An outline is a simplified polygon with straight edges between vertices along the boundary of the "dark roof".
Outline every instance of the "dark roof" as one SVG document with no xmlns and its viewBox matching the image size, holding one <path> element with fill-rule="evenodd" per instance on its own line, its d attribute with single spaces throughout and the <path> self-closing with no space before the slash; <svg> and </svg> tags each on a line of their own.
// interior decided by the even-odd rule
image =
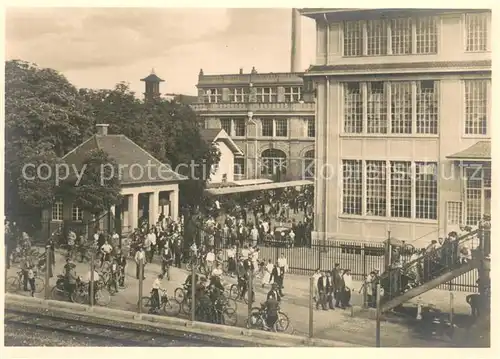
<svg viewBox="0 0 500 359">
<path fill-rule="evenodd" d="M 167 165 L 163 164 L 142 148 L 127 137 L 123 135 L 94 135 L 61 158 L 67 163 L 73 165 L 78 169 L 82 167 L 84 159 L 89 151 L 99 149 L 104 151 L 120 165 L 122 169 L 120 176 L 121 184 L 159 183 L 176 182 L 186 179 L 186 177 L 175 172 Z"/>
<path fill-rule="evenodd" d="M 150 82 L 164 82 L 164 80 L 160 78 L 155 74 L 150 74 L 150 75 L 142 79 L 141 80 L 141 81 Z"/>
<path fill-rule="evenodd" d="M 342 75 L 344 71 L 364 72 L 376 70 L 386 70 L 389 74 L 392 70 L 403 69 L 419 70 L 417 69 L 427 70 L 430 68 L 448 68 L 465 67 L 469 68 L 482 67 L 491 67 L 492 63 L 491 60 L 481 60 L 477 61 L 451 61 L 429 62 L 394 63 L 368 64 L 353 64 L 331 65 L 311 65 L 305 75 L 315 75 L 316 72 L 340 72 L 339 75 Z"/>
<path fill-rule="evenodd" d="M 221 128 L 217 128 L 213 129 L 214 128 L 208 129 L 204 128 L 206 129 L 200 129 L 200 135 L 203 140 L 210 143 L 214 141 L 216 137 L 221 131 L 222 130 Z"/>
<path fill-rule="evenodd" d="M 466 149 L 451 155 L 446 157 L 450 159 L 463 160 L 491 160 L 491 141 L 479 141 Z"/>
</svg>

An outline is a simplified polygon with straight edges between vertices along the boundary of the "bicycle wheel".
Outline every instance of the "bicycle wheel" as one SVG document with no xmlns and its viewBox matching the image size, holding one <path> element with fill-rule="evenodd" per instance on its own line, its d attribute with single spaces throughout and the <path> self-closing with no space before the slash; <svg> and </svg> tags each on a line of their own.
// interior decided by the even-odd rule
<svg viewBox="0 0 500 359">
<path fill-rule="evenodd" d="M 227 310 L 223 310 L 222 314 L 222 318 L 223 322 L 224 325 L 235 326 L 237 322 L 237 313 L 235 312 L 231 312 L 226 309 Z"/>
<path fill-rule="evenodd" d="M 96 302 L 101 306 L 106 306 L 110 303 L 111 299 L 111 295 L 109 291 L 107 289 L 101 288 L 103 289 L 98 289 L 96 293 Z"/>
<path fill-rule="evenodd" d="M 182 312 L 187 315 L 191 315 L 191 300 L 188 298 L 186 298 L 181 305 Z"/>
<path fill-rule="evenodd" d="M 246 319 L 245 326 L 248 329 L 257 328 L 262 327 L 262 320 L 260 314 L 260 309 L 258 308 L 252 308 L 251 313 L 251 315 Z"/>
<path fill-rule="evenodd" d="M 61 301 L 64 299 L 65 295 L 64 291 L 60 290 L 57 286 L 54 286 L 51 290 L 51 299 L 54 300 Z"/>
<path fill-rule="evenodd" d="M 289 321 L 288 316 L 284 313 L 280 311 L 278 313 L 278 318 L 275 324 L 275 328 L 277 332 L 284 332 L 288 329 L 289 325 Z"/>
<path fill-rule="evenodd" d="M 173 298 L 169 298 L 168 301 L 163 304 L 163 309 L 166 315 L 167 314 L 169 316 L 178 316 L 180 312 L 180 304 Z"/>
<path fill-rule="evenodd" d="M 174 297 L 175 301 L 179 304 L 182 304 L 184 300 L 185 296 L 185 293 L 183 288 L 179 287 L 175 289 L 174 293 Z"/>
<path fill-rule="evenodd" d="M 190 272 L 192 271 L 192 267 L 191 263 L 187 262 L 189 263 L 186 263 L 186 270 Z"/>
<path fill-rule="evenodd" d="M 12 292 L 16 292 L 20 290 L 21 283 L 19 277 L 17 276 L 12 276 L 7 279 L 6 286 L 7 291 Z"/>
<path fill-rule="evenodd" d="M 83 288 L 78 288 L 72 293 L 71 298 L 71 299 L 74 303 L 83 304 L 88 304 L 89 302 L 89 297 L 87 291 Z"/>
<path fill-rule="evenodd" d="M 237 299 L 239 296 L 239 289 L 237 285 L 238 284 L 235 284 L 231 285 L 229 293 L 229 298 L 233 299 Z"/>
<path fill-rule="evenodd" d="M 224 304 L 227 311 L 235 313 L 237 309 L 237 303 L 235 299 L 231 298 L 225 298 Z"/>
<path fill-rule="evenodd" d="M 35 277 L 35 293 L 40 293 L 44 290 L 45 286 L 44 280 L 38 277 Z"/>
<path fill-rule="evenodd" d="M 151 307 L 151 301 L 150 297 L 142 297 L 139 303 L 138 304 L 140 303 L 142 310 L 143 313 L 147 313 Z"/>
</svg>

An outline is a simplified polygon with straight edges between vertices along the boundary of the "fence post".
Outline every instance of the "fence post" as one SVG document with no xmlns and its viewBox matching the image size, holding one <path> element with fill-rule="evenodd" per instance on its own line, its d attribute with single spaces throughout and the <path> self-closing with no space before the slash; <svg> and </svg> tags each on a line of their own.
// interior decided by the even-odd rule
<svg viewBox="0 0 500 359">
<path fill-rule="evenodd" d="M 381 287 L 379 282 L 379 284 L 377 284 L 376 303 L 376 347 L 380 347 L 380 319 L 381 314 L 380 301 L 380 291 Z"/>
<path fill-rule="evenodd" d="M 313 327 L 314 299 L 313 301 L 315 285 L 314 281 L 314 277 L 311 277 L 310 279 L 309 308 L 309 337 L 312 338 L 313 336 Z M 319 298 L 316 299 L 319 300 Z"/>
<path fill-rule="evenodd" d="M 363 308 L 367 308 L 368 307 L 367 296 L 367 287 L 368 283 L 367 282 L 367 278 L 364 278 L 363 287 Z M 371 286 L 371 283 L 370 284 Z"/>
<path fill-rule="evenodd" d="M 192 260 L 191 279 L 191 321 L 194 322 L 196 318 L 195 319 L 196 309 L 195 301 L 196 287 L 196 258 L 194 255 Z"/>
<path fill-rule="evenodd" d="M 362 272 L 363 278 L 365 278 L 367 274 L 366 265 L 366 256 L 365 247 L 365 243 L 363 243 L 361 244 L 361 248 L 362 266 Z"/>
<path fill-rule="evenodd" d="M 91 307 L 94 306 L 94 295 L 95 287 L 94 283 L 95 261 L 95 251 L 93 247 L 91 251 L 90 266 L 90 273 L 89 294 L 89 304 Z"/>
<path fill-rule="evenodd" d="M 45 298 L 46 300 L 50 299 L 50 287 L 49 285 L 50 277 L 51 264 L 50 259 L 51 253 L 51 248 L 50 244 L 47 244 L 45 250 L 45 279 Z"/>
<path fill-rule="evenodd" d="M 453 319 L 454 321 L 454 296 L 453 292 L 450 292 L 450 309 L 449 318 L 451 331 L 451 335 L 453 336 L 454 328 Z"/>
<path fill-rule="evenodd" d="M 139 281 L 138 294 L 139 298 L 138 305 L 138 313 L 141 314 L 142 312 L 142 308 L 143 287 L 144 269 L 144 258 L 140 258 L 139 261 Z M 150 303 L 151 306 L 154 303 Z"/>
<path fill-rule="evenodd" d="M 247 294 L 248 298 L 248 317 L 250 318 L 251 316 L 253 300 L 253 274 L 251 270 L 249 270 L 248 273 L 248 278 L 249 278 Z"/>
</svg>

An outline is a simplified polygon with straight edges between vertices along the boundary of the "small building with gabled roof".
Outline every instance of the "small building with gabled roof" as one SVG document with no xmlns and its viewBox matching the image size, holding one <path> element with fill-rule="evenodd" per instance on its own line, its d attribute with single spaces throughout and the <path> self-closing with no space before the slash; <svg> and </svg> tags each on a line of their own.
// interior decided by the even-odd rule
<svg viewBox="0 0 500 359">
<path fill-rule="evenodd" d="M 235 162 L 234 160 L 235 156 L 244 156 L 243 152 L 229 136 L 224 129 L 218 128 L 219 129 L 212 128 L 208 129 L 201 129 L 200 132 L 201 138 L 208 143 L 215 143 L 221 154 L 219 163 L 212 168 L 212 174 L 210 177 L 210 184 L 225 183 L 231 183 L 235 180 L 234 176 L 235 172 Z"/>
<path fill-rule="evenodd" d="M 64 156 L 62 159 L 70 168 L 81 169 L 88 153 L 94 150 L 102 150 L 117 162 L 122 196 L 122 203 L 110 209 L 106 220 L 104 215 L 99 221 L 98 228 L 103 229 L 113 229 L 117 232 L 126 233 L 132 231 L 139 226 L 140 221 L 146 221 L 151 225 L 157 223 L 160 215 L 177 219 L 179 214 L 179 183 L 187 178 L 161 162 L 126 136 L 121 134 L 108 134 L 108 124 L 98 124 L 96 133 Z M 75 206 L 70 198 L 58 198 L 54 203 L 51 210 L 44 211 L 45 223 L 50 223 L 50 229 L 59 227 L 63 222 L 68 223 L 75 228 L 95 220 Z"/>
</svg>

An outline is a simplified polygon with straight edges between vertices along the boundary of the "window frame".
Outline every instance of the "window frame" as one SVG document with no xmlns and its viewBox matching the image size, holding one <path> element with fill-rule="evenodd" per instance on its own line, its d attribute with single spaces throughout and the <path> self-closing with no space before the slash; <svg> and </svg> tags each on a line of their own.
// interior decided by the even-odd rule
<svg viewBox="0 0 500 359">
<path fill-rule="evenodd" d="M 394 55 L 398 56 L 419 55 L 435 55 L 439 53 L 440 41 L 440 33 L 439 16 L 433 15 L 427 15 L 425 16 L 415 16 L 397 17 L 385 19 L 348 20 L 342 22 L 342 38 L 341 42 L 342 50 L 342 57 L 365 57 L 388 56 Z M 385 29 L 381 31 L 382 35 L 374 36 L 369 31 L 376 23 L 381 21 Z M 372 40 L 379 38 L 380 50 L 378 53 L 371 53 L 370 39 Z M 359 34 L 346 38 L 347 34 L 351 32 L 348 27 L 354 27 L 354 23 L 358 23 L 355 30 Z M 426 31 L 419 31 L 418 25 L 430 22 L 433 26 L 420 28 Z M 426 46 L 419 46 L 419 43 L 422 39 L 427 40 L 433 40 Z M 409 44 L 404 43 L 403 46 L 396 46 L 398 39 L 405 39 Z M 420 51 L 419 48 L 432 48 L 432 51 Z M 353 45 L 353 49 L 347 45 L 350 40 Z M 402 48 L 406 49 L 402 52 L 393 50 Z M 355 43 L 359 40 L 360 44 Z M 395 31 L 399 29 L 404 31 Z"/>
<path fill-rule="evenodd" d="M 467 13 L 463 14 L 462 18 L 462 22 L 464 31 L 463 35 L 464 43 L 464 53 L 483 53 L 491 51 L 491 40 L 492 36 L 491 31 L 491 12 L 474 12 L 472 13 Z M 468 20 L 472 17 L 483 17 L 485 30 L 484 33 L 485 37 L 484 44 L 484 49 L 468 49 L 469 43 L 469 34 L 470 36 Z"/>
<path fill-rule="evenodd" d="M 64 201 L 61 199 L 56 199 L 53 203 L 51 209 L 51 221 L 58 222 L 62 222 L 64 219 Z M 54 216 L 54 209 L 56 213 L 56 216 Z"/>
<path fill-rule="evenodd" d="M 205 90 L 205 99 L 207 103 L 221 103 L 222 101 L 222 89 L 218 88 L 209 88 Z M 213 90 L 216 93 L 212 93 Z"/>
<path fill-rule="evenodd" d="M 72 221 L 75 222 L 82 222 L 83 220 L 83 210 L 81 209 L 77 206 L 73 204 L 72 207 Z"/>
<path fill-rule="evenodd" d="M 466 138 L 489 138 L 491 135 L 491 125 L 490 121 L 491 117 L 491 78 L 476 78 L 474 79 L 466 79 L 462 80 L 463 102 L 463 115 L 462 136 Z M 467 101 L 467 84 L 475 82 L 485 82 L 485 86 L 486 94 L 483 101 L 485 102 L 484 106 L 486 107 L 485 112 L 485 134 L 477 133 L 467 133 L 467 129 L 468 121 L 467 117 L 468 115 L 467 110 L 468 106 Z"/>
<path fill-rule="evenodd" d="M 234 158 L 233 167 L 234 165 L 233 171 L 234 175 L 238 175 L 243 176 L 246 174 L 246 167 L 245 169 L 246 162 L 245 164 L 246 160 L 245 157 L 241 156 L 235 156 Z M 237 171 L 236 168 L 241 169 L 241 171 Z M 240 162 L 241 160 L 241 164 L 236 162 Z"/>
<path fill-rule="evenodd" d="M 289 103 L 294 103 L 298 102 L 302 100 L 302 90 L 301 86 L 286 86 L 288 87 L 284 87 L 284 102 Z"/>
<path fill-rule="evenodd" d="M 254 87 L 256 88 L 256 102 L 259 103 L 274 103 L 278 102 L 278 94 L 277 87 L 269 87 L 262 86 L 258 87 Z M 269 90 L 268 94 L 265 90 Z"/>
</svg>

